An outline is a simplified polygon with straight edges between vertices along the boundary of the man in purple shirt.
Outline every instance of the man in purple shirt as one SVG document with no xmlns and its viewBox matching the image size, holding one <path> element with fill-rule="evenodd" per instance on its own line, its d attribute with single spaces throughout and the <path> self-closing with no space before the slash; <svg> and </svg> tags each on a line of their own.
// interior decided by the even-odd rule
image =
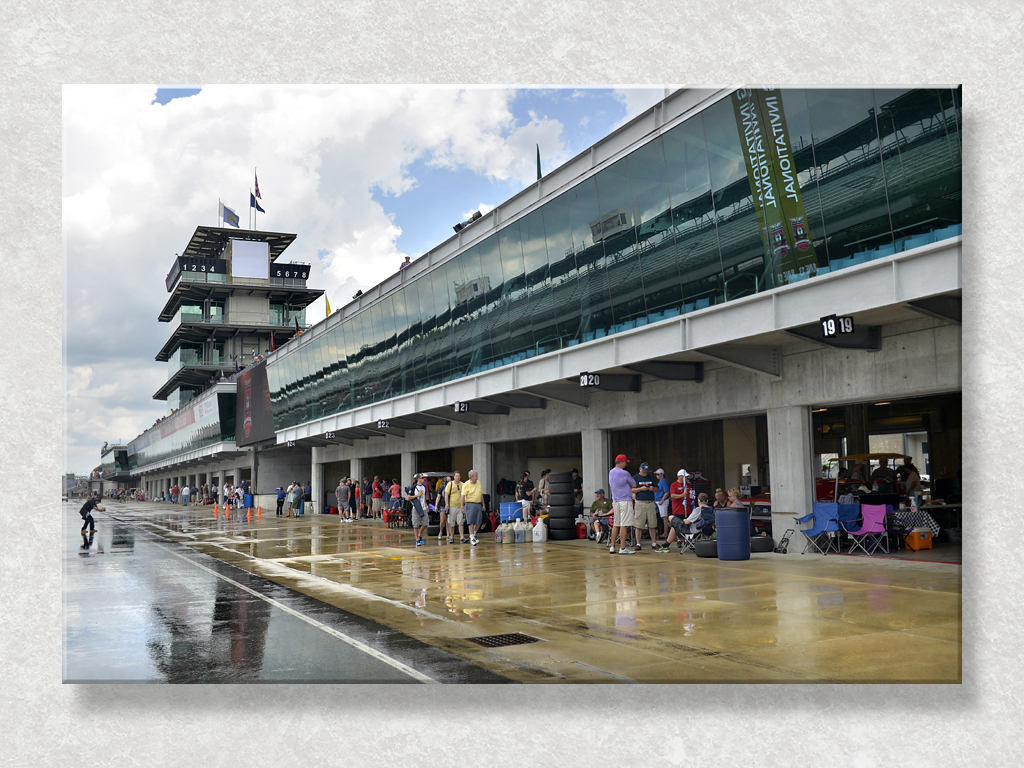
<svg viewBox="0 0 1024 768">
<path fill-rule="evenodd" d="M 610 554 L 615 554 L 615 537 L 619 536 L 619 554 L 635 554 L 634 550 L 626 546 L 627 533 L 634 523 L 633 492 L 636 482 L 633 477 L 624 467 L 630 462 L 626 455 L 620 454 L 615 458 L 615 466 L 609 471 L 609 486 L 613 503 L 614 515 L 613 527 L 609 541 L 609 550 Z"/>
</svg>

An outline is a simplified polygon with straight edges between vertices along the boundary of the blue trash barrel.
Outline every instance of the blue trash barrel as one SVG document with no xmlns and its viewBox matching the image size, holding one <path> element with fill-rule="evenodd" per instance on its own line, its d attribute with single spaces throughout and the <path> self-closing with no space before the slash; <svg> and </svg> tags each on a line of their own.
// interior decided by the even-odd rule
<svg viewBox="0 0 1024 768">
<path fill-rule="evenodd" d="M 253 507 L 253 494 L 245 494 L 243 498 L 243 506 L 247 508 Z"/>
<path fill-rule="evenodd" d="M 749 514 L 746 509 L 716 509 L 716 536 L 718 544 L 718 559 L 723 560 L 750 560 Z"/>
</svg>

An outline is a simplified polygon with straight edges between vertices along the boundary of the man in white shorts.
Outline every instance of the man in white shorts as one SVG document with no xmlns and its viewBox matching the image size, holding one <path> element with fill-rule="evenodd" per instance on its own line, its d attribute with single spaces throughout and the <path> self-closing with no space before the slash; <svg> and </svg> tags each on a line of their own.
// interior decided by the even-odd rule
<svg viewBox="0 0 1024 768">
<path fill-rule="evenodd" d="M 615 537 L 619 536 L 619 554 L 635 554 L 634 550 L 626 547 L 626 540 L 629 529 L 634 525 L 633 489 L 636 485 L 636 481 L 624 467 L 630 462 L 626 455 L 620 454 L 615 458 L 615 466 L 609 471 L 609 487 L 611 491 L 614 514 L 614 520 L 611 535 L 609 541 L 609 554 L 615 554 Z"/>
<path fill-rule="evenodd" d="M 669 529 L 667 519 L 671 501 L 670 494 L 670 484 L 663 469 L 660 468 L 654 473 L 658 483 L 655 499 L 662 527 L 662 535 L 667 537 Z"/>
</svg>

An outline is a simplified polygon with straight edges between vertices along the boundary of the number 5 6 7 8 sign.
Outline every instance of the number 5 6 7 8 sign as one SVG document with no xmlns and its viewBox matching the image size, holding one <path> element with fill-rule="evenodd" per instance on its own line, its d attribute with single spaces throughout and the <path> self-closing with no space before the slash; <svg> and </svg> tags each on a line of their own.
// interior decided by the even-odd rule
<svg viewBox="0 0 1024 768">
<path fill-rule="evenodd" d="M 830 315 L 820 319 L 821 330 L 823 338 L 834 338 L 838 335 L 843 334 L 852 334 L 855 330 L 854 321 L 852 317 L 848 316 L 842 316 Z"/>
</svg>

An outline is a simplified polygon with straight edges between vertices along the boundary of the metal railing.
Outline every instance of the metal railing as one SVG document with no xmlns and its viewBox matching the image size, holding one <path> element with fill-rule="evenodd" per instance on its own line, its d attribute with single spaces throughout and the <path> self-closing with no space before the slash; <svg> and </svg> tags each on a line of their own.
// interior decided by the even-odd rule
<svg viewBox="0 0 1024 768">
<path fill-rule="evenodd" d="M 182 271 L 175 266 L 167 276 L 165 282 L 168 292 L 172 292 L 179 282 L 229 284 L 240 285 L 281 287 L 292 288 L 307 288 L 307 280 L 294 278 L 280 278 L 272 277 L 268 279 L 231 277 L 225 274 Z"/>
</svg>

